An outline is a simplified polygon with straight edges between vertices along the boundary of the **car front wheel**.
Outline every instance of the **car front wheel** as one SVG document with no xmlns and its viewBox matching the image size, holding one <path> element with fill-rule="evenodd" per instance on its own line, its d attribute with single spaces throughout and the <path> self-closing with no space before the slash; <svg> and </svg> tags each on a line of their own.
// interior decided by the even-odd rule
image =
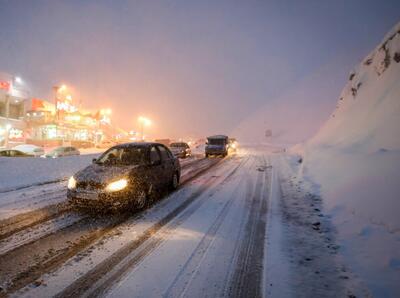
<svg viewBox="0 0 400 298">
<path fill-rule="evenodd" d="M 171 189 L 174 190 L 178 188 L 179 184 L 179 178 L 177 172 L 175 172 L 172 178 L 171 185 Z"/>
<path fill-rule="evenodd" d="M 143 209 L 145 207 L 147 199 L 147 192 L 146 194 L 145 190 L 140 190 L 136 195 L 136 208 L 139 209 Z"/>
</svg>

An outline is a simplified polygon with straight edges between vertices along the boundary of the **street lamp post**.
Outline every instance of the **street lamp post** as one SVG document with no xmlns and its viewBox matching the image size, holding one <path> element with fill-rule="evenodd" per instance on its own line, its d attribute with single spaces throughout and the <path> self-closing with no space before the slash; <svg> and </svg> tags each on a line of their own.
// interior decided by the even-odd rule
<svg viewBox="0 0 400 298">
<path fill-rule="evenodd" d="M 139 122 L 141 126 L 141 136 L 143 142 L 144 140 L 144 128 L 145 126 L 149 126 L 151 124 L 151 120 L 147 118 L 140 116 L 138 119 Z"/>
</svg>

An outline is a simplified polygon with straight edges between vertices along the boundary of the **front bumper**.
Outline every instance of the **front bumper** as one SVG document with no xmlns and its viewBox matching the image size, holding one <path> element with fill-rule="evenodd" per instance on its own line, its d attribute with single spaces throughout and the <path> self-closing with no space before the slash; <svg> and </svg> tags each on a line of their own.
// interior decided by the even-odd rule
<svg viewBox="0 0 400 298">
<path fill-rule="evenodd" d="M 125 190 L 113 192 L 107 192 L 99 190 L 90 190 L 74 189 L 67 191 L 67 196 L 68 200 L 74 207 L 83 208 L 88 208 L 97 210 L 116 209 L 121 209 L 129 206 L 132 204 L 132 200 L 135 196 L 131 191 Z"/>
<path fill-rule="evenodd" d="M 174 156 L 180 158 L 184 158 L 190 156 L 190 153 L 189 153 L 185 151 L 181 152 L 178 152 L 174 153 Z"/>
<path fill-rule="evenodd" d="M 215 155 L 227 154 L 227 150 L 223 149 L 207 149 L 209 150 L 205 150 L 205 152 L 206 154 Z"/>
</svg>

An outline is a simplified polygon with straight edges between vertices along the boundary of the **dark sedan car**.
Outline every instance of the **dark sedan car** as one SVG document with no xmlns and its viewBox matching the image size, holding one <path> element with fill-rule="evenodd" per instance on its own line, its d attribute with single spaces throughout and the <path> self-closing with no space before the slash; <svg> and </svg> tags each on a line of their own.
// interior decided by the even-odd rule
<svg viewBox="0 0 400 298">
<path fill-rule="evenodd" d="M 154 195 L 163 188 L 168 187 L 175 190 L 179 184 L 181 170 L 179 160 L 172 155 L 168 148 L 161 144 L 157 143 L 128 143 L 115 146 L 106 151 L 97 159 L 93 160 L 93 164 L 80 171 L 71 177 L 68 182 L 68 198 L 73 205 L 77 207 L 86 207 L 98 209 L 118 209 L 134 207 L 139 209 L 144 207 Z"/>
<path fill-rule="evenodd" d="M 172 152 L 176 157 L 183 158 L 190 157 L 191 155 L 191 150 L 188 144 L 184 142 L 175 142 L 177 143 L 172 143 L 170 144 L 170 148 Z"/>
<path fill-rule="evenodd" d="M 0 156 L 3 157 L 33 157 L 33 155 L 30 155 L 19 150 L 11 149 L 3 149 L 5 150 L 0 150 Z"/>
</svg>

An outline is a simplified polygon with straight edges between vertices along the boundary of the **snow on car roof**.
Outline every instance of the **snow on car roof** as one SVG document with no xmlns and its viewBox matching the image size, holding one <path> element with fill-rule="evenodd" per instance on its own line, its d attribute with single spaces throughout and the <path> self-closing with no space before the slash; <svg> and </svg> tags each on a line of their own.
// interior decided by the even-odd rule
<svg viewBox="0 0 400 298">
<path fill-rule="evenodd" d="M 121 148 L 135 146 L 147 147 L 153 145 L 162 145 L 162 144 L 154 142 L 132 142 L 130 143 L 126 143 L 117 145 L 112 148 Z"/>
<path fill-rule="evenodd" d="M 228 136 L 222 135 L 213 135 L 215 136 L 210 136 L 206 138 L 208 139 L 224 139 L 228 138 Z"/>
</svg>

